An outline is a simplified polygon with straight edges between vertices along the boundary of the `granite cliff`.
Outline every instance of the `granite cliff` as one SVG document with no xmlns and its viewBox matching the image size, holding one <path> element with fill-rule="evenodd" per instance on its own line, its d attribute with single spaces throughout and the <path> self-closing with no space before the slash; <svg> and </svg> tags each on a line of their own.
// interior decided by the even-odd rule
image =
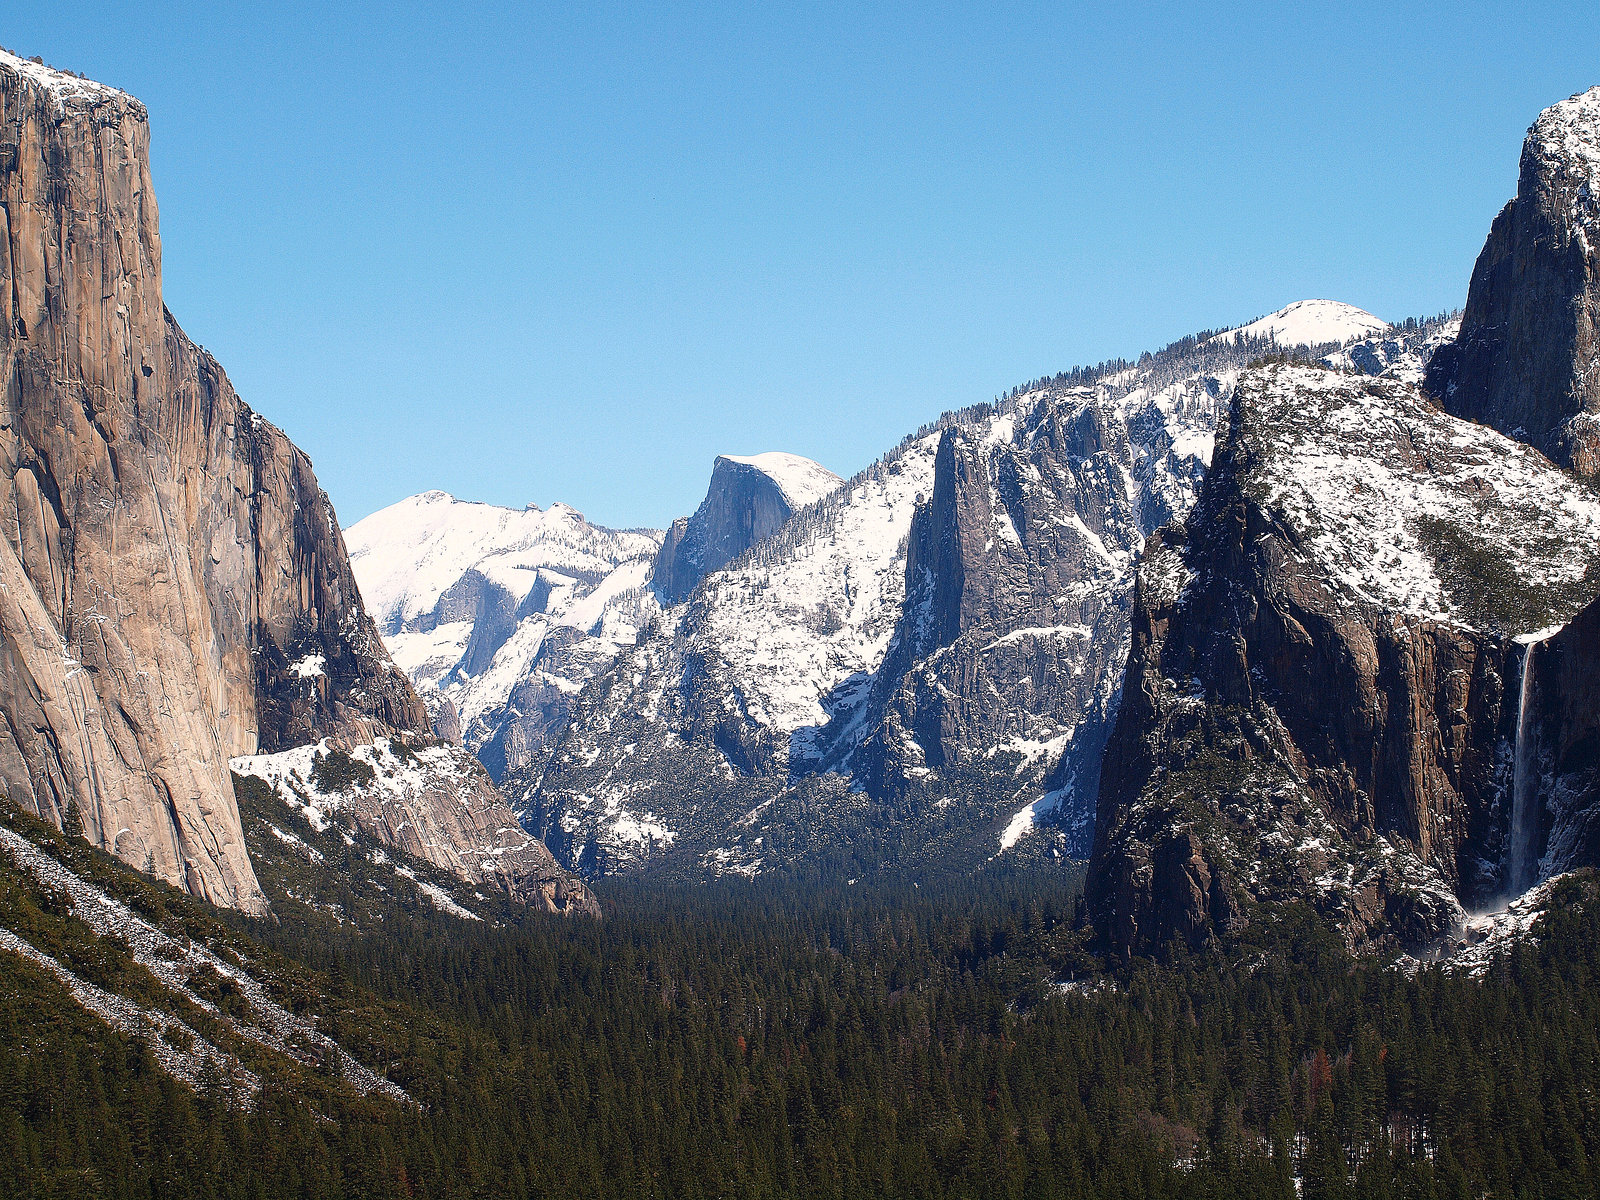
<svg viewBox="0 0 1600 1200">
<path fill-rule="evenodd" d="M 228 766 L 233 756 L 273 753 L 330 736 L 356 746 L 400 731 L 427 731 L 427 716 L 411 685 L 393 665 L 361 603 L 334 513 L 304 454 L 237 397 L 218 363 L 186 337 L 163 304 L 157 208 L 149 174 L 147 111 L 121 92 L 0 53 L 0 520 L 0 785 L 26 807 L 59 825 L 74 809 L 88 837 L 125 860 L 217 904 L 259 909 L 265 904 L 245 850 Z M 560 874 L 531 841 L 523 852 L 529 872 Z"/>
<path fill-rule="evenodd" d="M 1589 478 L 1600 474 L 1600 87 L 1547 108 L 1529 130 L 1522 153 L 1517 193 L 1496 218 L 1472 274 L 1459 339 L 1434 358 L 1425 386 L 1450 412 L 1527 441 L 1553 460 Z"/>
<path fill-rule="evenodd" d="M 719 569 L 777 531 L 794 513 L 837 488 L 842 481 L 819 464 L 792 454 L 770 452 L 749 457 L 717 456 L 705 499 L 693 515 L 676 519 L 667 532 L 652 570 L 652 584 L 662 603 L 669 606 L 684 601 L 704 576 Z"/>
</svg>

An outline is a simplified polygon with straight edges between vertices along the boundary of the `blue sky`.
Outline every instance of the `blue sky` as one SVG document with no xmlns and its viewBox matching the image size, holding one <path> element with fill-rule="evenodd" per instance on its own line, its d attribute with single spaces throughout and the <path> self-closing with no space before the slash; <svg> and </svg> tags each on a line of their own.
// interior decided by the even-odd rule
<svg viewBox="0 0 1600 1200">
<path fill-rule="evenodd" d="M 1306 296 L 1341 298 L 1390 319 L 1457 307 L 1492 215 L 1514 192 L 1520 138 L 1541 107 L 1600 81 L 1600 6 L 1594 3 L 1091 6 L 411 5 L 97 5 L 56 1 L 7 13 L 0 44 L 128 89 L 149 105 L 168 304 L 191 336 L 215 353 L 244 397 L 309 451 L 344 523 L 427 487 L 508 505 L 568 501 L 602 524 L 662 524 L 697 504 L 715 454 L 788 449 L 849 475 L 941 410 L 981 401 L 1041 374 L 1157 346 L 1199 328 L 1237 323 Z"/>
</svg>

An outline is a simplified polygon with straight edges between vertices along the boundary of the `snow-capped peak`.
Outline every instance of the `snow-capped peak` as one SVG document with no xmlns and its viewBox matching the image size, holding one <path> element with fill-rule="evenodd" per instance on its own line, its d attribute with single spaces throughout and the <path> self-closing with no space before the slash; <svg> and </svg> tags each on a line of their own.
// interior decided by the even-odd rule
<svg viewBox="0 0 1600 1200">
<path fill-rule="evenodd" d="M 733 463 L 751 467 L 768 476 L 776 484 L 791 508 L 797 511 L 835 490 L 844 482 L 841 478 L 814 461 L 797 455 L 781 452 L 765 452 L 751 456 L 722 455 L 718 457 Z"/>
<path fill-rule="evenodd" d="M 1544 110 L 1529 131 L 1529 148 L 1568 180 L 1576 190 L 1586 190 L 1591 203 L 1600 202 L 1600 86 L 1575 95 Z"/>
<path fill-rule="evenodd" d="M 1273 313 L 1218 336 L 1229 341 L 1236 341 L 1242 338 L 1268 338 L 1281 347 L 1324 345 L 1335 343 L 1340 345 L 1387 331 L 1390 327 L 1388 323 L 1363 310 L 1341 302 L 1323 299 L 1309 299 L 1293 303 Z"/>
</svg>

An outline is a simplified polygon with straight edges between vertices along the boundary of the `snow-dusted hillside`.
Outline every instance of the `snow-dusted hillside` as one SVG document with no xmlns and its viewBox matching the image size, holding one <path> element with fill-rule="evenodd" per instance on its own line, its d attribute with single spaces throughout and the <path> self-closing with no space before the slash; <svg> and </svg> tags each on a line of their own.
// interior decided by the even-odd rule
<svg viewBox="0 0 1600 1200">
<path fill-rule="evenodd" d="M 360 831 L 390 849 L 405 852 L 468 883 L 486 884 L 515 899 L 562 913 L 598 913 L 590 894 L 558 868 L 545 847 L 521 828 L 478 762 L 461 747 L 447 744 L 411 745 L 404 740 L 385 737 L 365 746 L 345 747 L 325 741 L 276 753 L 238 757 L 229 764 L 236 776 L 258 780 L 319 832 L 333 824 Z"/>
<path fill-rule="evenodd" d="M 571 696 L 593 675 L 604 670 L 658 609 L 646 583 L 662 536 L 654 531 L 617 531 L 593 525 L 565 504 L 519 510 L 463 501 L 435 490 L 409 498 L 369 516 L 345 532 L 352 566 L 365 600 L 395 660 L 422 694 L 440 734 L 459 737 L 497 775 L 538 758 L 552 731 L 561 728 Z"/>
<path fill-rule="evenodd" d="M 1600 506 L 1592 493 L 1531 448 L 1481 426 L 1449 418 L 1411 385 L 1354 384 L 1345 375 L 1308 368 L 1282 370 L 1249 393 L 1248 425 L 1239 431 L 1240 451 L 1255 464 L 1252 484 L 1261 502 L 1296 532 L 1299 546 L 1353 599 L 1390 612 L 1476 626 L 1485 616 L 1471 607 L 1477 598 L 1452 585 L 1457 557 L 1438 544 L 1452 530 L 1471 530 L 1477 552 L 1488 555 L 1526 597 L 1557 595 L 1582 584 L 1589 558 L 1575 547 L 1600 544 Z M 1492 598 L 1501 606 L 1514 598 L 1504 594 Z"/>
<path fill-rule="evenodd" d="M 796 823 L 881 819 L 873 804 L 901 804 L 967 827 L 995 852 L 1038 823 L 1065 829 L 1064 851 L 1087 854 L 1100 743 L 1114 711 L 1127 644 L 1129 594 L 1145 536 L 1189 511 L 1209 463 L 1216 424 L 1247 361 L 1281 344 L 1254 331 L 1235 337 L 1190 338 L 1144 360 L 1044 380 L 997 403 L 946 415 L 699 584 L 698 591 L 580 698 L 566 737 L 546 770 L 513 779 L 512 802 L 571 862 L 602 871 L 665 858 L 715 871 L 756 871 L 773 864 L 775 839 L 812 846 L 828 843 L 828 830 Z M 1420 352 L 1437 328 L 1412 322 L 1397 331 L 1349 306 L 1317 307 L 1296 328 L 1332 333 L 1315 351 L 1355 355 L 1382 370 L 1420 371 Z M 1391 347 L 1349 341 L 1352 332 L 1378 332 Z"/>
<path fill-rule="evenodd" d="M 41 889 L 51 897 L 51 920 L 74 932 L 70 940 L 56 930 L 25 929 L 33 940 L 0 928 L 0 951 L 18 955 L 49 974 L 84 1009 L 120 1032 L 141 1040 L 158 1067 L 185 1085 L 241 1108 L 252 1107 L 263 1080 L 243 1062 L 277 1058 L 342 1079 L 360 1094 L 402 1102 L 410 1100 L 403 1089 L 356 1060 L 343 1046 L 318 1028 L 316 1018 L 288 1010 L 274 995 L 273 971 L 242 956 L 234 947 L 199 937 L 195 925 L 179 933 L 169 915 L 159 923 L 110 893 L 82 870 L 82 855 L 64 838 L 17 821 L 18 829 L 0 823 L 0 877 Z M 89 945 L 106 947 L 93 975 L 129 990 L 126 995 L 96 984 L 73 970 L 63 958 L 68 953 L 82 957 L 86 936 Z M 212 983 L 224 984 L 246 1002 L 219 1006 Z M 134 971 L 106 971 L 102 963 L 124 957 L 137 967 Z"/>
</svg>

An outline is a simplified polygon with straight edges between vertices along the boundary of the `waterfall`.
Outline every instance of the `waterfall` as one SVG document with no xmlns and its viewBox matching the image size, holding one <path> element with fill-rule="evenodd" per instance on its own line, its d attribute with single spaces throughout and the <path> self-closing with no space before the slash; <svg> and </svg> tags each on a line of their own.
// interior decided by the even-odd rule
<svg viewBox="0 0 1600 1200">
<path fill-rule="evenodd" d="M 1537 728 L 1528 729 L 1528 712 L 1534 685 L 1535 648 L 1553 633 L 1553 629 L 1516 639 L 1525 646 L 1522 661 L 1513 763 L 1512 807 L 1509 842 L 1503 874 L 1508 897 L 1516 898 L 1538 882 L 1538 861 L 1534 850 L 1542 814 L 1537 757 Z"/>
</svg>

